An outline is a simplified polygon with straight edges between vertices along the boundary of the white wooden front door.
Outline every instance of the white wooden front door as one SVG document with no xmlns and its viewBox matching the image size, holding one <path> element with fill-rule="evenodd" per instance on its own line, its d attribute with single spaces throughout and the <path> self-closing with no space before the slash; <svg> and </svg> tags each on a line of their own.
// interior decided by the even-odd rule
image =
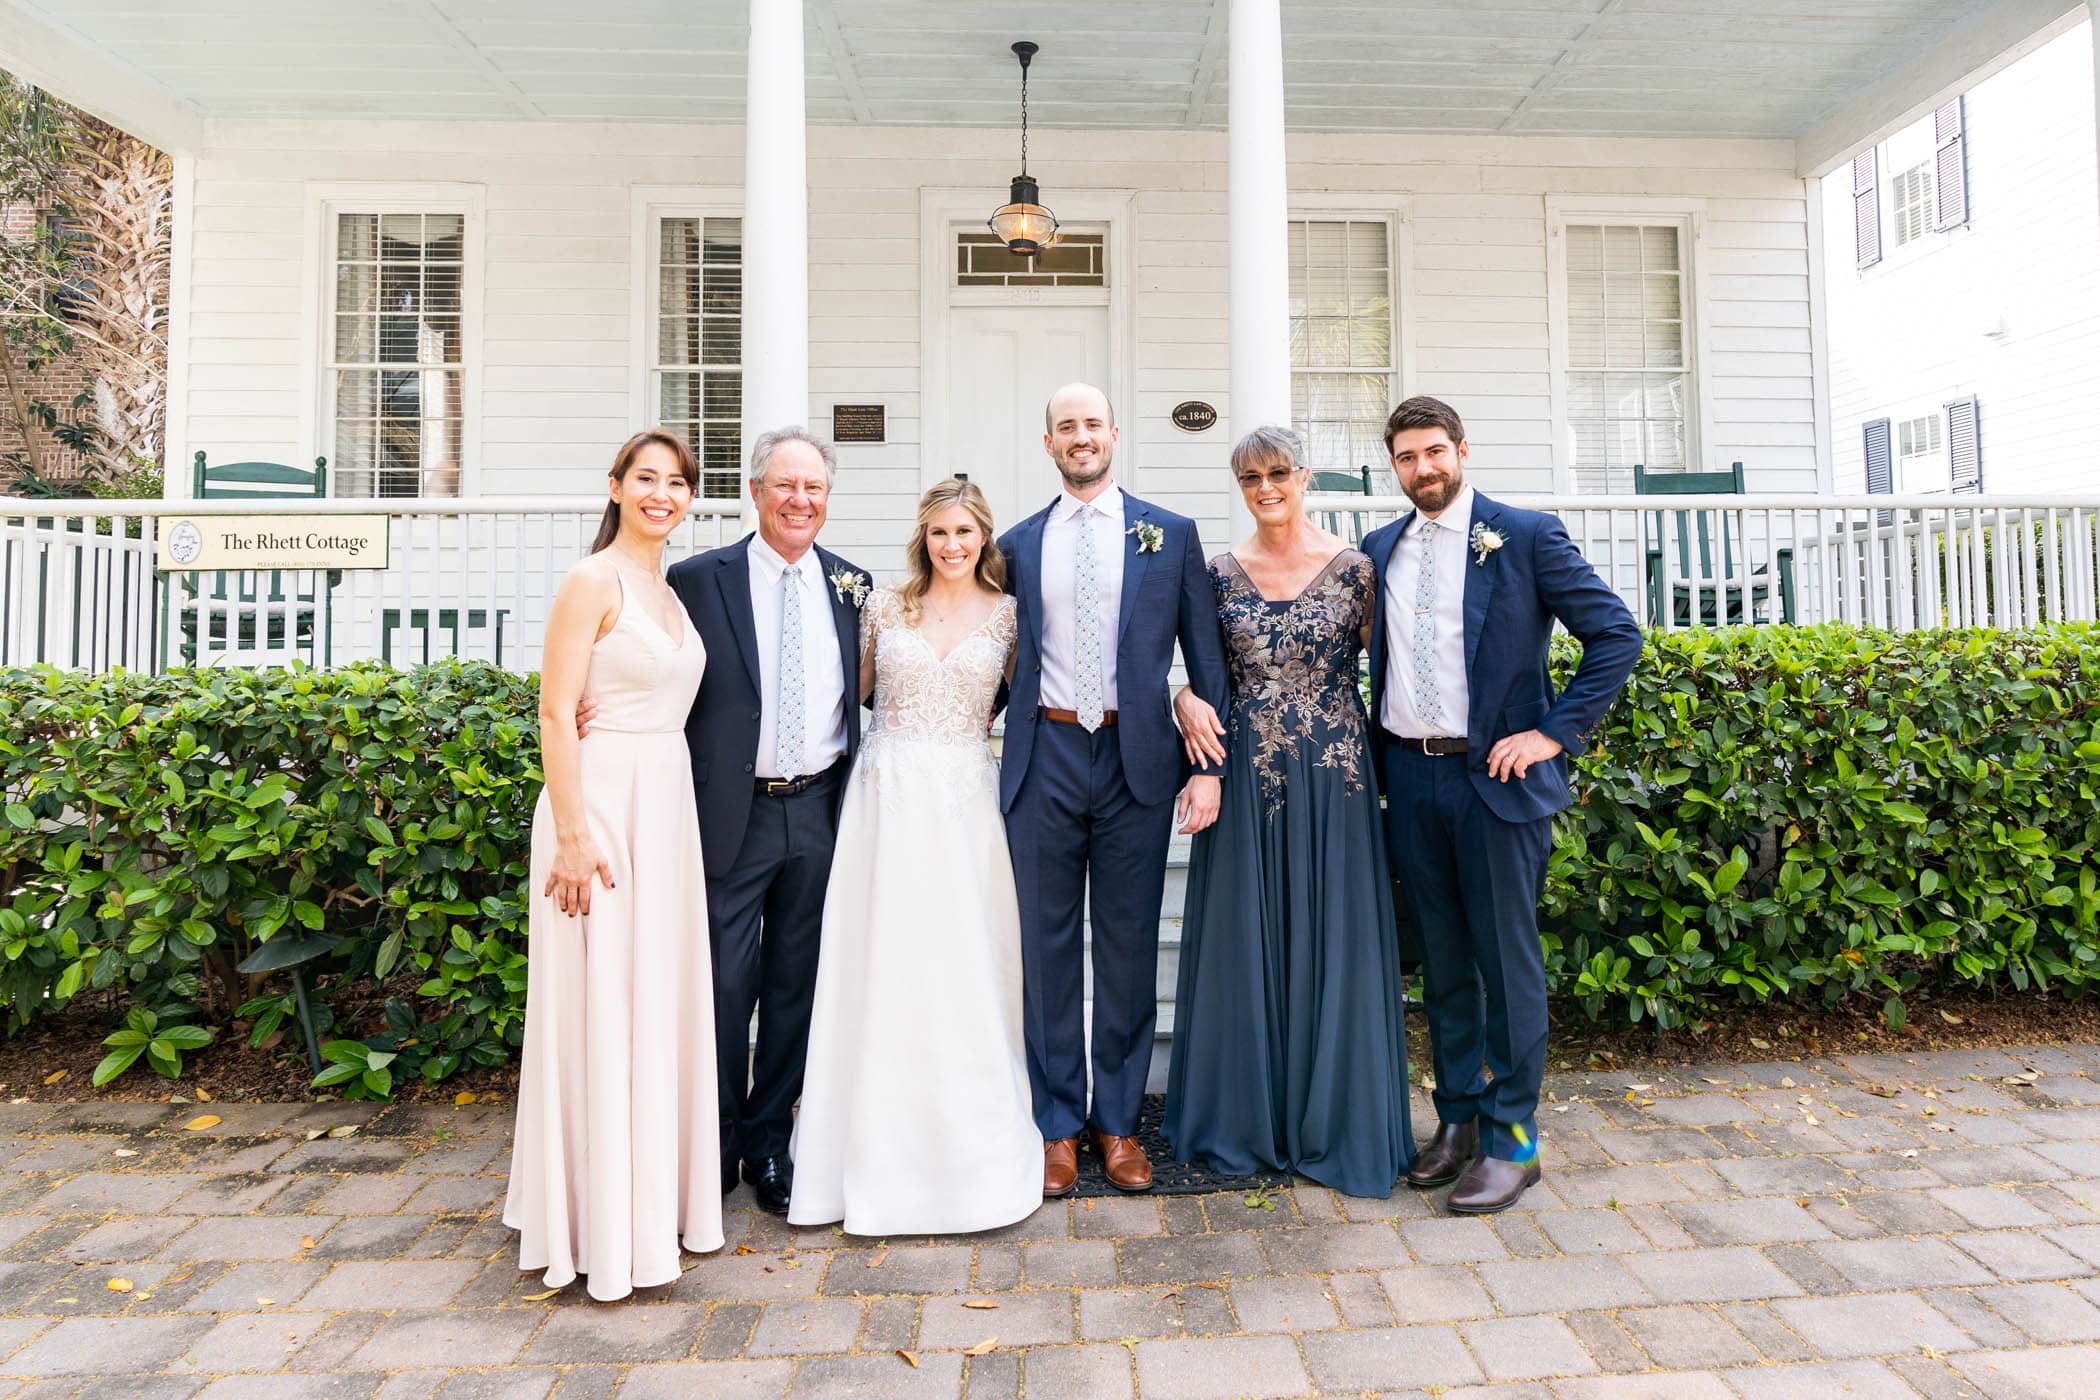
<svg viewBox="0 0 2100 1400">
<path fill-rule="evenodd" d="M 950 311 L 947 364 L 948 439 L 939 475 L 965 474 L 986 493 L 999 532 L 1050 503 L 1060 489 L 1058 475 L 1043 448 L 1043 410 L 1052 391 L 1075 380 L 1101 385 L 1109 383 L 1109 307 L 1010 304 L 954 306 Z"/>
</svg>

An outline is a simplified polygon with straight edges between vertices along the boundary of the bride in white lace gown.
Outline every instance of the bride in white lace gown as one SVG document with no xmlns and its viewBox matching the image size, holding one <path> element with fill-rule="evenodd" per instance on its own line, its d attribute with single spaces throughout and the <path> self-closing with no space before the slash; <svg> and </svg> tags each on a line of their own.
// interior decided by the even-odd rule
<svg viewBox="0 0 2100 1400">
<path fill-rule="evenodd" d="M 870 592 L 863 611 L 863 693 L 873 693 L 875 715 L 844 796 L 827 895 L 805 1078 L 792 1150 L 795 1166 L 789 1220 L 800 1225 L 839 1222 L 853 1235 L 891 1236 L 978 1231 L 1014 1223 L 1042 1204 L 1042 1140 L 1034 1122 L 1024 1056 L 1020 938 L 1015 888 L 987 736 L 994 697 L 1014 651 L 1014 603 L 999 590 L 1004 571 L 983 494 L 968 482 L 948 480 L 922 497 L 906 585 Z"/>
</svg>

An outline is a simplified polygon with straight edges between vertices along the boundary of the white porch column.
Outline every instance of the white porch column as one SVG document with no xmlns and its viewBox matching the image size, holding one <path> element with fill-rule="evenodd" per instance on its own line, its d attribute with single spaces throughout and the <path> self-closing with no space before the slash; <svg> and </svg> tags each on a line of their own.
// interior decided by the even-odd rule
<svg viewBox="0 0 2100 1400">
<path fill-rule="evenodd" d="M 803 22 L 802 5 L 791 0 L 749 0 L 750 31 L 747 55 L 746 142 L 744 174 L 742 344 L 742 449 L 746 461 L 756 435 L 781 426 L 806 424 L 809 414 L 808 369 L 808 241 Z M 753 508 L 746 493 L 745 512 L 748 524 Z"/>
<path fill-rule="evenodd" d="M 2095 77 L 2095 115 L 2096 155 L 2100 155 L 2100 0 L 2088 0 L 2087 7 L 2090 35 L 2094 55 Z"/>
<path fill-rule="evenodd" d="M 1232 439 L 1264 423 L 1289 425 L 1291 412 L 1288 287 L 1288 190 L 1286 174 L 1285 123 L 1279 0 L 1231 0 L 1228 18 L 1229 397 L 1229 425 Z M 1237 489 L 1227 484 L 1232 538 L 1237 541 L 1253 524 Z"/>
</svg>

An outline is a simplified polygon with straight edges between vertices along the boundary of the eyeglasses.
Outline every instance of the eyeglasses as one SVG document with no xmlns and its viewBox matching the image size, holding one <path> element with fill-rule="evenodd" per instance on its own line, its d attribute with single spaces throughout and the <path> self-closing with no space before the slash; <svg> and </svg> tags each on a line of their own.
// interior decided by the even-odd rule
<svg viewBox="0 0 2100 1400">
<path fill-rule="evenodd" d="M 1242 489 L 1250 489 L 1264 482 L 1270 486 L 1280 488 L 1286 485 L 1299 474 L 1296 469 L 1284 466 L 1272 466 L 1262 473 L 1242 472 L 1237 475 L 1237 481 Z"/>
</svg>

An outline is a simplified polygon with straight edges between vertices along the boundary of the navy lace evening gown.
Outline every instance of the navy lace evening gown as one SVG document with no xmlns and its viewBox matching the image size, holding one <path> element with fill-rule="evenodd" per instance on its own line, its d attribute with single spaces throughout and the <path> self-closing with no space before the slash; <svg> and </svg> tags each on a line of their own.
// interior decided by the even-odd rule
<svg viewBox="0 0 2100 1400">
<path fill-rule="evenodd" d="M 1231 703 L 1220 817 L 1195 838 L 1185 911 L 1164 1132 L 1181 1161 L 1203 1159 L 1225 1174 L 1287 1169 L 1351 1195 L 1386 1198 L 1412 1159 L 1397 934 L 1358 677 L 1361 632 L 1374 603 L 1375 569 L 1362 553 L 1344 548 L 1294 600 L 1266 600 L 1229 552 L 1210 563 L 1228 652 Z"/>
</svg>

